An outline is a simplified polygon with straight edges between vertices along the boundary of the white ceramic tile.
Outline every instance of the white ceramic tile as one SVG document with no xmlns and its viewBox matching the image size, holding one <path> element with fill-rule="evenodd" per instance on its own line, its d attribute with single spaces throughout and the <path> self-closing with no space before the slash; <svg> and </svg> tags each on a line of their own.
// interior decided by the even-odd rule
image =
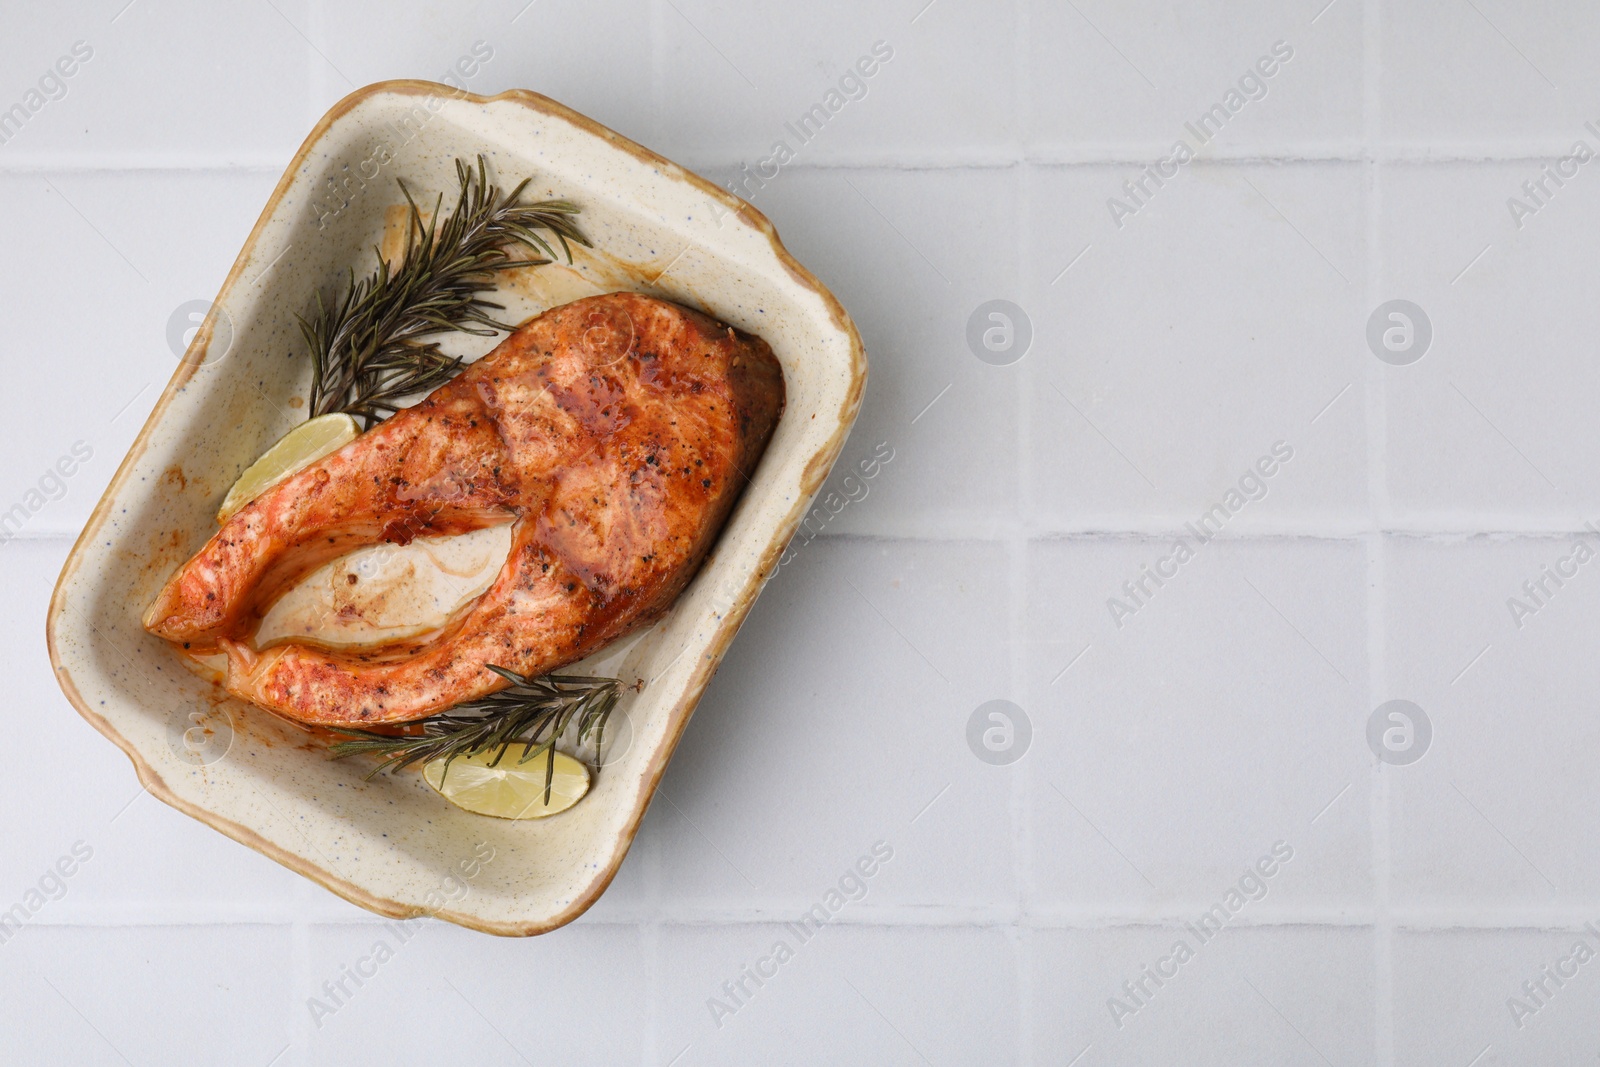
<svg viewBox="0 0 1600 1067">
<path fill-rule="evenodd" d="M 1389 143 L 1448 152 L 1464 150 L 1516 152 L 1531 144 L 1565 144 L 1595 113 L 1586 107 L 1598 84 L 1586 51 L 1600 29 L 1594 10 L 1548 2 L 1523 5 L 1494 0 L 1459 5 L 1445 0 L 1427 0 L 1415 3 L 1384 5 L 1381 12 L 1381 102 L 1383 135 Z"/>
<path fill-rule="evenodd" d="M 1593 1059 L 1591 961 L 1519 1020 L 1508 1001 L 1572 951 L 1600 878 L 1591 854 L 1593 642 L 1600 604 L 1585 562 L 1518 619 L 1506 602 L 1572 553 L 1570 532 L 1600 518 L 1588 237 L 1600 206 L 1587 163 L 1518 220 L 1507 204 L 1578 139 L 1600 152 L 1595 13 L 1556 3 L 1269 4 L 829 3 L 788 10 L 707 0 L 502 0 L 469 6 L 282 3 L 240 9 L 111 0 L 84 8 L 15 11 L 0 42 L 3 112 L 80 39 L 95 53 L 0 149 L 0 193 L 12 207 L 0 263 L 14 391 L 0 483 L 0 513 L 22 504 L 24 538 L 0 545 L 11 610 L 0 621 L 21 749 L 72 757 L 20 761 L 0 786 L 7 828 L 2 908 L 41 893 L 27 927 L 0 946 L 0 1013 L 8 1063 L 213 1062 L 221 1025 L 234 1062 L 343 1063 L 373 1058 L 573 1063 L 1567 1063 Z M 723 182 L 786 142 L 794 157 L 748 195 L 857 320 L 873 366 L 864 409 L 814 515 L 714 679 L 618 879 L 579 923 L 531 942 L 486 938 L 433 922 L 387 925 L 139 792 L 129 764 L 70 709 L 47 668 L 40 623 L 63 555 L 174 367 L 165 334 L 175 308 L 214 293 L 288 157 L 321 112 L 357 84 L 388 77 L 438 78 L 467 56 L 471 91 L 531 87 Z M 1118 226 L 1107 201 L 1161 155 L 1279 39 L 1295 52 L 1200 154 Z M 1294 850 L 1237 917 L 1119 1028 L 1106 1004 L 1281 841 Z M 1253 498 L 1118 627 L 1106 604 L 1281 441 L 1295 450 Z M 1374 304 L 1399 297 L 1422 305 L 1435 332 L 1427 356 L 1408 367 L 1380 364 L 1365 339 Z M 1374 705 L 1396 697 L 1420 703 L 1435 728 L 1426 757 L 1408 766 L 1378 764 L 1365 736 Z M 968 348 L 969 317 L 997 298 L 1022 307 L 1033 341 L 1020 363 L 990 366 Z M 966 738 L 975 708 L 997 698 L 1020 705 L 1032 732 L 1019 762 L 983 763 Z M 305 1002 L 381 939 L 396 955 L 319 1026 Z M 894 51 L 812 137 L 788 129 L 881 40 Z M 720 1018 L 709 1005 L 783 937 L 796 955 Z M 835 899 L 841 914 L 803 945 L 784 921 Z M 59 484 L 41 479 L 80 440 L 92 455 Z M 451 1025 L 421 1031 L 392 1021 L 419 1003 Z"/>
<path fill-rule="evenodd" d="M 1157 914 L 1210 906 L 1280 841 L 1294 854 L 1273 877 L 1257 910 L 1292 916 L 1300 909 L 1360 908 L 1370 899 L 1365 673 L 1365 551 L 1359 542 L 1268 539 L 1190 545 L 1194 556 L 1160 587 L 1147 579 L 1141 606 L 1121 588 L 1172 553 L 1170 540 L 1070 540 L 1033 544 L 1028 554 L 1028 683 L 1024 708 L 1033 723 L 1033 745 L 1021 763 L 1031 808 L 1032 906 L 1072 915 L 1087 904 L 1098 914 Z M 1112 619 L 1111 599 L 1135 611 Z"/>
<path fill-rule="evenodd" d="M 1374 1062 L 1373 935 L 1368 928 L 1225 928 L 1204 942 L 1182 926 L 1083 930 L 1038 930 L 1027 932 L 1025 945 L 1032 988 L 1029 1010 L 1035 1029 L 1035 1062 L 1067 1063 L 1080 1054 L 1084 1063 L 1121 1064 L 1180 1063 L 1204 1067 L 1249 1063 L 1298 1064 L 1369 1064 Z"/>
<path fill-rule="evenodd" d="M 1392 779 L 1392 900 L 1425 915 L 1431 907 L 1450 908 L 1452 914 L 1537 915 L 1550 908 L 1582 907 L 1600 886 L 1600 865 L 1585 844 L 1591 834 L 1589 771 L 1600 745 L 1587 697 L 1600 682 L 1589 638 L 1600 619 L 1600 578 L 1576 562 L 1574 539 L 1393 539 L 1385 558 L 1388 691 L 1381 698 L 1412 700 L 1432 722 L 1432 745 L 1420 762 L 1385 769 Z M 1545 568 L 1577 571 L 1557 587 Z M 1544 591 L 1525 592 L 1522 583 L 1543 581 Z M 1600 536 L 1588 534 L 1590 552 L 1600 550 Z"/>
<path fill-rule="evenodd" d="M 1003 931 L 957 928 L 852 926 L 835 923 L 799 933 L 780 924 L 731 927 L 669 926 L 662 929 L 657 1062 L 683 1065 L 768 1063 L 985 1064 L 1018 1062 L 1016 970 L 1012 946 Z"/>
<path fill-rule="evenodd" d="M 1514 219 L 1506 201 L 1513 196 L 1531 204 L 1520 185 L 1540 179 L 1542 162 L 1391 166 L 1383 170 L 1383 300 L 1402 298 L 1420 306 L 1432 324 L 1433 340 L 1425 356 L 1409 366 L 1384 367 L 1387 494 L 1395 521 L 1410 527 L 1464 529 L 1573 528 L 1581 516 L 1600 513 L 1600 444 L 1592 431 L 1593 399 L 1600 390 L 1600 372 L 1577 354 L 1588 347 L 1600 319 L 1577 264 L 1587 253 L 1582 236 L 1600 220 L 1600 184 L 1582 172 L 1556 190 L 1536 213 Z M 1600 149 L 1600 138 L 1587 135 L 1592 148 Z"/>
<path fill-rule="evenodd" d="M 148 796 L 141 796 L 112 821 L 91 827 L 95 856 L 74 881 L 71 915 L 140 918 L 147 916 L 168 920 L 194 912 L 231 918 L 282 920 L 305 904 L 300 894 L 300 878 L 275 862 Z M 311 890 L 317 896 L 329 895 L 322 889 Z"/>
<path fill-rule="evenodd" d="M 862 909 L 899 905 L 978 907 L 1015 901 L 1008 784 L 971 756 L 965 737 L 966 720 L 977 705 L 1011 694 L 1005 650 L 1007 570 L 1004 551 L 988 545 L 871 541 L 825 537 L 805 547 L 769 584 L 703 701 L 667 773 L 643 835 L 659 841 L 663 896 L 670 906 L 764 908 L 783 915 L 809 906 L 879 840 L 895 853 L 871 885 Z"/>
<path fill-rule="evenodd" d="M 19 102 L 33 111 L 20 133 L 0 146 L 0 161 L 12 153 L 64 163 L 76 160 L 103 165 L 111 159 L 179 159 L 255 163 L 289 155 L 306 132 L 309 69 L 321 61 L 301 34 L 307 24 L 307 3 L 292 2 L 228 10 L 196 0 L 156 4 L 106 0 L 82 7 L 40 6 L 14 12 L 0 50 L 8 77 L 3 108 Z M 53 72 L 74 71 L 66 79 L 43 81 Z M 45 91 L 32 100 L 25 94 L 38 88 Z M 55 67 L 63 56 L 72 61 Z"/>
<path fill-rule="evenodd" d="M 1227 4 L 1215 1 L 1158 5 L 1122 5 L 1099 0 L 1074 5 L 1038 1 L 1028 4 L 1028 55 L 1033 149 L 1046 155 L 1123 154 L 1149 162 L 1168 154 L 1179 139 L 1208 153 L 1299 153 L 1347 148 L 1361 134 L 1361 6 L 1348 3 L 1311 21 L 1318 11 L 1269 3 Z M 1203 128 L 1199 121 L 1219 103 L 1226 110 Z M 1204 137 L 1185 129 L 1192 122 Z"/>
<path fill-rule="evenodd" d="M 184 306 L 214 296 L 274 185 L 274 176 L 253 172 L 106 171 L 0 175 L 0 189 L 14 207 L 0 281 L 28 312 L 14 317 L 0 349 L 16 388 L 32 399 L 11 411 L 0 491 L 0 514 L 22 504 L 26 512 L 4 528 L 33 534 L 77 534 L 178 363 L 168 333 L 192 331 Z M 96 295 L 90 302 L 69 298 L 60 280 L 72 276 Z"/>
<path fill-rule="evenodd" d="M 600 1065 L 641 1062 L 648 1017 L 644 1002 L 648 974 L 640 932 L 635 927 L 578 925 L 535 939 L 495 939 L 438 923 L 366 923 L 311 929 L 306 966 L 298 973 L 291 999 L 294 1025 L 303 1038 L 306 1064 L 378 1062 L 562 1063 Z M 416 1019 L 422 1009 L 440 1025 L 395 1025 L 400 1019 Z"/>
<path fill-rule="evenodd" d="M 1582 1063 L 1594 1058 L 1592 1021 L 1600 1004 L 1600 982 L 1595 981 L 1593 956 L 1600 952 L 1600 936 L 1575 928 L 1569 932 L 1522 930 L 1486 931 L 1462 930 L 1396 933 L 1393 952 L 1394 986 L 1394 1063 L 1468 1063 L 1476 1056 L 1485 1064 L 1521 1064 Z M 1590 960 L 1586 965 L 1574 962 L 1574 947 L 1585 943 Z M 1559 967 L 1571 976 L 1558 985 L 1544 973 Z M 1544 992 L 1529 993 L 1522 985 L 1543 980 Z"/>
<path fill-rule="evenodd" d="M 317 18 L 330 58 L 358 85 L 391 78 L 420 78 L 487 95 L 514 88 L 531 89 L 553 98 L 642 143 L 658 149 L 652 88 L 652 6 L 644 0 L 573 3 L 557 0 L 502 0 L 469 8 L 412 3 L 394 4 L 366 3 L 323 5 Z M 327 107 L 350 90 L 349 84 L 335 74 L 321 80 L 320 103 Z M 605 65 L 607 77 L 594 78 L 597 63 Z"/>
<path fill-rule="evenodd" d="M 1358 166 L 1335 164 L 1272 167 L 1193 164 L 1151 195 L 1118 229 L 1106 205 L 1134 175 L 1113 167 L 1042 168 L 1030 175 L 1026 309 L 1033 323 L 1034 347 L 1011 371 L 1021 371 L 1026 389 L 1028 514 L 1040 527 L 1071 530 L 1171 528 L 1198 516 L 1281 441 L 1295 454 L 1267 485 L 1269 497 L 1232 520 L 1238 528 L 1305 528 L 1309 522 L 1352 522 L 1366 511 L 1367 486 L 1363 375 L 1367 368 L 1357 344 L 1364 260 L 1362 184 Z"/>
<path fill-rule="evenodd" d="M 966 341 L 968 319 L 981 303 L 998 298 L 1017 301 L 1016 212 L 1017 175 L 1013 169 L 971 171 L 804 170 L 781 174 L 753 202 L 772 219 L 790 250 L 828 286 L 852 315 L 868 352 L 870 383 L 845 456 L 857 462 L 885 443 L 895 457 L 872 487 L 873 503 L 844 512 L 829 527 L 838 531 L 905 534 L 953 531 L 987 533 L 1015 516 L 1017 455 L 1017 367 L 992 366 L 975 358 Z"/>
<path fill-rule="evenodd" d="M 194 925 L 111 928 L 31 927 L 0 949 L 0 1019 L 6 1034 L 7 1064 L 270 1063 L 290 1046 L 290 1024 L 284 1009 L 289 993 L 290 932 L 287 927 Z"/>
<path fill-rule="evenodd" d="M 1015 22 L 1011 7 L 904 0 L 874 6 L 833 2 L 777 10 L 706 0 L 672 0 L 662 12 L 662 88 L 663 138 L 694 156 L 736 157 L 753 166 L 772 155 L 774 141 L 784 141 L 802 163 L 861 158 L 961 159 L 976 154 L 1015 150 Z M 982 76 L 951 77 L 950 56 L 959 54 L 966 70 Z M 828 117 L 801 129 L 801 118 L 820 104 Z"/>
</svg>

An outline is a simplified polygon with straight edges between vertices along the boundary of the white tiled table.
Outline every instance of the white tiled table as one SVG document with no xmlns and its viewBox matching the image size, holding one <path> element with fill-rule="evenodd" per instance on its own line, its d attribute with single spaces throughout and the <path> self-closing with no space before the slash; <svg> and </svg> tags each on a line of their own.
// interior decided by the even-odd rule
<svg viewBox="0 0 1600 1067">
<path fill-rule="evenodd" d="M 8 757 L 0 783 L 0 911 L 44 882 L 56 895 L 0 947 L 0 1059 L 9 1064 L 1153 1064 L 1552 1064 L 1596 1061 L 1600 955 L 1557 984 L 1543 975 L 1582 941 L 1600 952 L 1600 769 L 1600 561 L 1586 562 L 1519 625 L 1506 604 L 1600 520 L 1600 300 L 1595 300 L 1600 163 L 1584 164 L 1518 225 L 1506 202 L 1580 141 L 1600 152 L 1600 12 L 1580 3 L 1461 0 L 1120 4 L 1104 0 L 739 4 L 689 0 L 495 0 L 452 14 L 445 4 L 149 0 L 38 6 L 11 0 L 0 11 L 0 110 L 18 102 L 79 41 L 92 53 L 0 148 L 0 288 L 9 384 L 0 511 L 24 504 L 22 532 L 0 547 Z M 895 458 L 770 584 L 702 704 L 621 875 L 584 919 L 545 938 L 506 942 L 433 922 L 395 930 L 141 794 L 127 761 L 74 714 L 50 677 L 42 635 L 46 598 L 70 544 L 174 366 L 166 334 L 174 309 L 214 293 L 283 166 L 318 115 L 353 87 L 387 77 L 439 77 L 465 54 L 493 50 L 467 88 L 540 90 L 721 182 L 755 163 L 880 40 L 894 55 L 753 200 L 857 319 L 873 363 L 863 414 L 841 460 L 852 467 L 883 444 Z M 1281 41 L 1293 51 L 1200 153 L 1118 225 L 1108 204 Z M 1280 441 L 1293 450 L 1252 501 L 1117 624 L 1108 605 Z M 1420 362 L 1381 363 L 1365 340 L 1369 314 L 1393 298 L 1421 305 L 1434 336 Z M 1021 361 L 991 366 L 968 349 L 968 316 L 992 298 L 1020 305 L 1034 337 Z M 1420 761 L 1381 764 L 1366 740 L 1369 715 L 1392 698 L 1424 708 L 1434 733 Z M 997 698 L 1022 707 L 1032 731 L 1022 759 L 993 766 L 968 747 L 968 717 Z M 788 926 L 880 843 L 893 852 L 836 918 L 802 946 Z M 338 1012 L 315 1015 L 307 1004 L 382 938 L 400 947 Z M 1192 926 L 1276 846 L 1290 851 L 1213 937 Z M 725 992 L 781 938 L 799 946 L 762 985 Z M 70 479 L 30 490 L 75 445 L 90 456 Z M 91 856 L 59 884 L 45 874 L 76 846 Z"/>
</svg>

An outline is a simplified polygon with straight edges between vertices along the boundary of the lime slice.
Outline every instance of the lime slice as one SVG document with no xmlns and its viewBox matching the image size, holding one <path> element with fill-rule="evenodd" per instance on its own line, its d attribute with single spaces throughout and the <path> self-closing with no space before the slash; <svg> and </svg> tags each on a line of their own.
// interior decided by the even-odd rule
<svg viewBox="0 0 1600 1067">
<path fill-rule="evenodd" d="M 270 487 L 354 440 L 361 432 L 355 418 L 345 413 L 332 413 L 310 419 L 290 431 L 244 471 L 229 491 L 217 515 L 218 522 L 222 523 Z"/>
<path fill-rule="evenodd" d="M 448 762 L 442 759 L 424 764 L 424 779 L 453 804 L 473 813 L 509 819 L 543 818 L 566 810 L 585 795 L 590 785 L 590 773 L 583 763 L 564 753 L 556 752 L 548 805 L 544 801 L 548 754 L 540 752 L 524 763 L 518 763 L 524 750 L 514 743 L 494 767 L 494 751 L 488 751 L 472 756 L 462 756 Z"/>
</svg>

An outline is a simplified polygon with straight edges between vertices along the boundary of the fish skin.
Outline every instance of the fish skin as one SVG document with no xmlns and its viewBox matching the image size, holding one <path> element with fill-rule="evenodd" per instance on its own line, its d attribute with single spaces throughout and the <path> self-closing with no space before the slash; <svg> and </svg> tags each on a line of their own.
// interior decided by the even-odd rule
<svg viewBox="0 0 1600 1067">
<path fill-rule="evenodd" d="M 227 691 L 298 722 L 326 725 L 410 722 L 504 687 L 487 663 L 533 676 L 578 660 L 664 611 L 696 572 L 774 431 L 786 397 L 781 370 L 767 343 L 682 306 L 638 294 L 616 293 L 573 302 L 539 315 L 431 395 L 265 492 L 234 515 L 167 583 L 144 617 L 149 631 L 196 651 L 219 649 L 228 655 Z M 513 522 L 511 553 L 492 586 L 429 639 L 343 652 L 293 641 L 256 651 L 249 640 L 270 603 L 317 566 L 364 545 L 459 532 Z"/>
</svg>

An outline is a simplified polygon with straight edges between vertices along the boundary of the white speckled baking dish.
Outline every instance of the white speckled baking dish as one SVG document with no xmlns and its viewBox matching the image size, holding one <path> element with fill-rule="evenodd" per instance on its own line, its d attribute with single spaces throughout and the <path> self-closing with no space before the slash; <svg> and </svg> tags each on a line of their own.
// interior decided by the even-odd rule
<svg viewBox="0 0 1600 1067">
<path fill-rule="evenodd" d="M 128 754 L 145 786 L 162 800 L 367 908 L 392 917 L 431 915 L 498 935 L 548 932 L 581 914 L 613 879 L 700 695 L 841 449 L 859 407 L 867 369 L 858 333 L 839 303 L 785 251 L 768 221 L 743 201 L 549 99 L 520 90 L 485 99 L 424 81 L 373 84 L 343 100 L 320 122 L 289 166 L 226 280 L 211 312 L 75 546 L 56 588 L 48 618 L 49 645 L 59 684 L 84 717 Z M 329 761 L 322 741 L 226 695 L 140 626 L 140 616 L 169 572 L 211 536 L 218 501 L 245 465 L 303 417 L 309 370 L 294 318 L 351 263 L 366 270 L 399 195 L 394 178 L 421 192 L 455 189 L 453 159 L 483 153 L 502 187 L 532 175 L 529 197 L 564 196 L 577 201 L 596 252 L 511 294 L 509 315 L 524 316 L 586 292 L 632 289 L 675 299 L 766 338 L 784 366 L 787 407 L 762 463 L 699 576 L 662 620 L 579 665 L 629 682 L 612 731 L 615 741 L 589 795 L 572 810 L 548 820 L 514 822 L 474 816 L 449 805 L 412 772 L 362 781 L 369 764 Z"/>
</svg>

